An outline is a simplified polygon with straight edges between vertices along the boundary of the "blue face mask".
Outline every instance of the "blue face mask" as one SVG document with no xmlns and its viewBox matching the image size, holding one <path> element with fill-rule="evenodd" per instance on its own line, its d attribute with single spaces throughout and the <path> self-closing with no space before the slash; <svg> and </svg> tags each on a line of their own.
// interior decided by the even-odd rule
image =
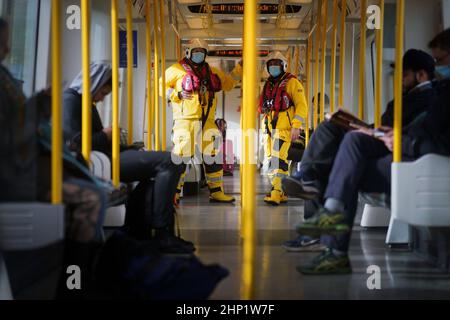
<svg viewBox="0 0 450 320">
<path fill-rule="evenodd" d="M 450 79 L 450 66 L 447 66 L 443 65 L 441 66 L 436 66 L 435 69 L 435 75 L 437 80 L 439 80 Z"/>
<path fill-rule="evenodd" d="M 282 71 L 281 72 L 281 67 L 279 66 L 269 66 L 268 71 L 271 76 L 275 78 L 279 76 L 280 75 Z"/>
<path fill-rule="evenodd" d="M 205 53 L 201 52 L 195 52 L 191 54 L 191 59 L 194 63 L 199 64 L 203 63 L 205 59 Z"/>
</svg>

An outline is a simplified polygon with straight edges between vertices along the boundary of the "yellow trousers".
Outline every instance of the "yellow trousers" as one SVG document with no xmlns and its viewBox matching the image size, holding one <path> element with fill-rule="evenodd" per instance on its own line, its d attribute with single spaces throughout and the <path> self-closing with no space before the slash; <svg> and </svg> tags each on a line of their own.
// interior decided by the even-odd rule
<svg viewBox="0 0 450 320">
<path fill-rule="evenodd" d="M 221 153 L 222 137 L 213 119 L 208 119 L 203 127 L 201 120 L 189 119 L 174 121 L 173 136 L 172 140 L 174 145 L 173 154 L 181 158 L 187 164 L 194 156 L 195 160 L 203 164 L 208 185 L 211 194 L 219 191 L 223 191 L 223 157 Z M 180 194 L 184 184 L 185 172 L 181 177 L 177 190 Z"/>
</svg>

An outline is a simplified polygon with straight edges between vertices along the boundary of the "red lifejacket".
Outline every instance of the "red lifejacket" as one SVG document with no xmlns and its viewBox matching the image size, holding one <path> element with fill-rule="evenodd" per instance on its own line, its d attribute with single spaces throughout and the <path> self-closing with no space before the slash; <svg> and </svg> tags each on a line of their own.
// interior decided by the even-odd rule
<svg viewBox="0 0 450 320">
<path fill-rule="evenodd" d="M 280 111 L 285 111 L 294 105 L 291 97 L 286 91 L 286 87 L 289 80 L 296 77 L 290 73 L 286 73 L 283 77 L 273 85 L 270 80 L 265 83 L 260 99 L 259 106 L 258 110 L 260 114 L 266 114 L 272 111 L 275 111 L 275 118 Z"/>
<path fill-rule="evenodd" d="M 185 70 L 187 74 L 184 77 L 182 81 L 182 90 L 192 93 L 198 93 L 200 104 L 202 108 L 202 126 L 204 126 L 211 110 L 215 97 L 215 93 L 222 90 L 221 81 L 217 74 L 214 74 L 207 63 L 204 63 L 198 67 L 192 64 L 189 59 L 185 58 L 179 62 Z M 208 93 L 208 99 L 206 99 L 206 93 Z"/>
<path fill-rule="evenodd" d="M 217 75 L 212 72 L 208 64 L 206 62 L 201 66 L 197 67 L 192 64 L 186 57 L 179 62 L 187 73 L 183 79 L 182 86 L 183 90 L 189 92 L 197 92 L 203 94 L 207 92 L 217 92 L 222 90 L 221 80 Z"/>
</svg>

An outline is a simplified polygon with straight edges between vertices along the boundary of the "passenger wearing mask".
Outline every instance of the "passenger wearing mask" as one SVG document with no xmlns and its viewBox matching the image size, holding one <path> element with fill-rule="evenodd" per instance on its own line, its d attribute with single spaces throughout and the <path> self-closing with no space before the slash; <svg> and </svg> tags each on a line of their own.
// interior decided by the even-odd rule
<svg viewBox="0 0 450 320">
<path fill-rule="evenodd" d="M 0 183 L 3 187 L 0 193 L 0 202 L 50 202 L 50 158 L 48 151 L 39 146 L 39 141 L 43 142 L 42 133 L 38 128 L 40 123 L 47 123 L 49 115 L 49 93 L 47 89 L 28 99 L 26 98 L 18 82 L 4 66 L 0 64 Z M 57 298 L 84 298 L 88 288 L 93 260 L 101 241 L 101 230 L 106 207 L 106 193 L 91 181 L 85 179 L 77 178 L 70 174 L 64 161 L 64 178 L 62 186 L 62 200 L 66 210 L 66 237 L 64 245 L 63 266 L 58 287 Z M 80 267 L 82 276 L 81 280 L 83 291 L 69 292 L 66 285 L 67 275 L 65 271 L 70 265 L 76 265 Z M 1 64 L 10 52 L 9 39 L 9 28 L 7 22 L 0 18 L 0 62 Z"/>
<path fill-rule="evenodd" d="M 138 181 L 139 183 L 130 198 L 144 206 L 144 211 L 131 212 L 127 211 L 126 223 L 131 229 L 132 235 L 139 239 L 155 239 L 160 251 L 164 253 L 189 253 L 194 251 L 193 244 L 175 236 L 175 211 L 172 200 L 176 190 L 176 185 L 185 166 L 172 163 L 170 152 L 151 152 L 134 150 L 127 147 L 120 153 L 120 177 L 123 182 L 129 183 Z M 96 105 L 112 92 L 112 73 L 111 64 L 104 62 L 92 63 L 90 67 L 92 106 L 92 149 L 112 156 L 112 127 L 104 128 L 101 121 Z M 64 91 L 63 98 L 64 109 L 63 114 L 64 133 L 66 141 L 73 149 L 81 150 L 82 109 L 82 95 L 83 91 L 82 72 L 74 80 L 68 89 Z M 152 187 L 150 180 L 155 180 Z"/>
<path fill-rule="evenodd" d="M 303 156 L 300 169 L 291 176 L 283 180 L 283 186 L 287 194 L 305 199 L 305 218 L 309 218 L 322 203 L 323 193 L 327 184 L 330 172 L 340 145 L 347 131 L 341 127 L 329 121 L 325 121 L 319 125 L 312 136 L 309 144 Z M 411 49 L 404 54 L 403 61 L 403 115 L 402 124 L 406 129 L 414 122 L 420 120 L 434 99 L 435 93 L 431 81 L 434 77 L 434 59 L 428 54 L 421 50 Z M 282 246 L 289 251 L 310 251 L 316 248 L 320 239 L 312 239 L 307 236 L 300 236 L 293 240 L 287 241 Z M 388 103 L 386 110 L 383 114 L 381 122 L 383 126 L 393 126 L 394 100 Z"/>
<path fill-rule="evenodd" d="M 198 39 L 194 39 L 188 45 L 183 59 L 166 70 L 166 81 L 165 86 L 170 95 L 174 121 L 173 132 L 173 154 L 177 161 L 187 163 L 193 157 L 197 147 L 200 151 L 210 195 L 210 202 L 231 203 L 235 201 L 234 197 L 225 194 L 223 186 L 223 160 L 219 152 L 219 145 L 221 140 L 221 135 L 215 123 L 216 106 L 217 102 L 216 93 L 222 91 L 230 91 L 235 85 L 242 71 L 239 63 L 229 76 L 217 68 L 212 67 L 205 61 L 209 47 L 205 41 Z M 175 202 L 178 203 L 184 183 L 184 173 L 178 185 Z"/>
<path fill-rule="evenodd" d="M 311 274 L 347 273 L 352 271 L 347 253 L 357 205 L 358 191 L 384 193 L 390 193 L 392 153 L 394 141 L 392 128 L 385 127 L 384 136 L 377 138 L 372 137 L 368 131 L 351 133 L 346 135 L 338 150 L 324 195 L 325 205 L 317 211 L 315 215 L 297 227 L 297 231 L 302 234 L 312 235 L 327 234 L 332 236 L 327 250 L 314 260 L 310 265 L 301 266 L 297 269 L 302 273 Z M 435 36 L 429 45 L 436 62 L 436 77 L 439 81 L 435 87 L 436 97 L 432 100 L 426 116 L 404 128 L 402 136 L 402 145 L 403 161 L 411 161 L 430 153 L 450 156 L 450 28 Z"/>
<path fill-rule="evenodd" d="M 283 191 L 281 183 L 283 178 L 289 175 L 288 152 L 292 141 L 299 139 L 302 125 L 305 121 L 307 114 L 307 105 L 303 86 L 300 82 L 294 75 L 287 72 L 287 60 L 279 51 L 275 51 L 268 56 L 266 65 L 269 77 L 265 84 L 260 98 L 259 109 L 259 113 L 263 115 L 263 121 L 266 137 L 266 143 L 265 148 L 266 156 L 269 160 L 269 175 L 271 179 L 272 189 L 270 193 L 264 199 L 265 202 L 273 205 L 278 205 L 282 202 L 287 202 L 287 197 Z"/>
</svg>

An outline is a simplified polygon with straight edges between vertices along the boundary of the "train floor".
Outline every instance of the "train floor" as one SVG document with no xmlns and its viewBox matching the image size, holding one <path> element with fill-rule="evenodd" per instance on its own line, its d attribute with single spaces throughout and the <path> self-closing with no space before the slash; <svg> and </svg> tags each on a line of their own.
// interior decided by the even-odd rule
<svg viewBox="0 0 450 320">
<path fill-rule="evenodd" d="M 318 253 L 288 253 L 280 246 L 284 241 L 297 236 L 293 228 L 302 218 L 303 202 L 299 199 L 290 199 L 288 204 L 277 207 L 268 206 L 263 201 L 263 196 L 271 188 L 266 178 L 259 176 L 256 188 L 257 198 L 257 241 L 255 271 L 255 299 L 435 299 L 450 299 L 450 274 L 443 273 L 420 257 L 407 250 L 390 249 L 385 245 L 386 229 L 362 229 L 356 220 L 349 253 L 353 269 L 352 275 L 304 276 L 296 271 L 296 266 L 309 262 Z M 179 218 L 183 238 L 193 241 L 197 248 L 197 254 L 204 263 L 218 263 L 230 270 L 230 275 L 219 285 L 211 298 L 216 299 L 240 299 L 242 260 L 242 250 L 240 232 L 240 174 L 236 170 L 234 177 L 225 177 L 225 190 L 237 198 L 236 205 L 209 203 L 207 188 L 202 189 L 200 196 L 182 198 L 179 214 Z M 374 285 L 374 278 L 367 272 L 367 268 L 373 265 L 380 267 L 380 289 L 368 289 L 368 282 Z"/>
</svg>

